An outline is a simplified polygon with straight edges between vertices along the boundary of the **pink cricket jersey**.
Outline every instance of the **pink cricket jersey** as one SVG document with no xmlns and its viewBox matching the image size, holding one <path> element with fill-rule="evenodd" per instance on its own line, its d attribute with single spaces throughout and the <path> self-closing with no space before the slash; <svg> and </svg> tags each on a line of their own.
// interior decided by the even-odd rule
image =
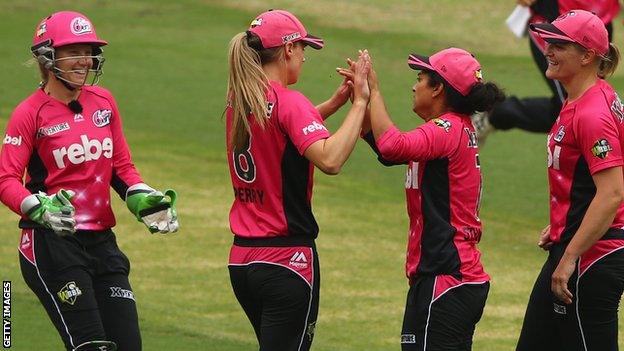
<svg viewBox="0 0 624 351">
<path fill-rule="evenodd" d="M 548 137 L 547 145 L 548 157 L 548 174 L 550 190 L 550 237 L 553 242 L 569 242 L 575 234 L 595 194 L 596 190 L 592 175 L 604 169 L 622 166 L 622 148 L 624 137 L 624 112 L 621 101 L 611 86 L 605 80 L 599 80 L 579 98 L 571 102 L 566 101 Z M 624 204 L 619 207 L 611 228 L 624 228 Z"/>
<path fill-rule="evenodd" d="M 411 131 L 402 133 L 394 126 L 384 133 L 377 141 L 379 151 L 384 159 L 398 163 L 408 163 L 405 183 L 408 215 L 410 220 L 406 267 L 407 278 L 413 279 L 421 275 L 438 275 L 452 277 L 455 285 L 465 282 L 484 282 L 490 280 L 480 261 L 480 253 L 477 247 L 482 231 L 481 223 L 478 215 L 482 186 L 476 133 L 468 116 L 452 113 L 448 113 L 431 120 Z"/>
<path fill-rule="evenodd" d="M 314 240 L 318 234 L 318 226 L 312 212 L 311 205 L 314 166 L 302 155 L 312 143 L 329 137 L 329 133 L 324 124 L 323 120 L 313 104 L 299 92 L 285 88 L 276 82 L 271 82 L 267 98 L 270 113 L 265 130 L 256 123 L 252 114 L 248 118 L 251 128 L 251 136 L 247 147 L 237 152 L 228 147 L 227 154 L 234 195 L 234 201 L 229 215 L 231 231 L 238 237 L 249 238 L 262 238 L 295 236 Z M 232 117 L 232 107 L 227 107 L 226 132 L 229 146 Z"/>
<path fill-rule="evenodd" d="M 110 204 L 110 190 L 111 184 L 124 200 L 126 188 L 142 181 L 132 162 L 128 146 L 122 131 L 122 121 L 115 101 L 108 90 L 95 86 L 84 86 L 78 100 L 84 110 L 80 113 L 73 113 L 67 105 L 47 95 L 42 89 L 38 89 L 29 97 L 17 106 L 9 120 L 0 157 L 0 200 L 12 210 L 21 215 L 20 204 L 29 194 L 41 191 L 52 195 L 60 189 L 73 190 L 76 194 L 71 201 L 76 209 L 77 230 L 103 230 L 115 226 L 115 220 Z M 34 223 L 23 217 L 19 227 L 37 227 Z"/>
</svg>

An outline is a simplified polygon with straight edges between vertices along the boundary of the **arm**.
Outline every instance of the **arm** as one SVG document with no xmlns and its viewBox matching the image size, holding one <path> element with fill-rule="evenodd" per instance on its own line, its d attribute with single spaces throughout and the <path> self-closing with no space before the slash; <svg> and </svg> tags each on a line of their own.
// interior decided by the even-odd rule
<svg viewBox="0 0 624 351">
<path fill-rule="evenodd" d="M 388 113 L 380 89 L 376 73 L 372 68 L 369 77 L 369 84 L 371 92 L 370 101 L 370 122 L 375 140 L 379 140 L 380 137 L 394 125 Z"/>
<path fill-rule="evenodd" d="M 325 173 L 333 175 L 338 173 L 353 150 L 356 142 L 360 134 L 362 122 L 370 93 L 368 88 L 367 75 L 370 69 L 370 62 L 366 59 L 367 53 L 360 53 L 360 57 L 355 65 L 354 78 L 353 84 L 354 96 L 353 104 L 340 128 L 333 135 L 328 138 L 316 141 L 309 146 L 304 152 L 304 156 Z"/>
<path fill-rule="evenodd" d="M 552 282 L 551 287 L 554 294 L 564 302 L 568 304 L 572 302 L 572 294 L 568 289 L 567 285 L 569 278 L 574 271 L 577 259 L 599 240 L 602 235 L 608 230 L 614 219 L 619 206 L 624 199 L 624 184 L 622 172 L 622 167 L 613 167 L 598 172 L 593 175 L 593 179 L 596 186 L 596 193 L 583 219 L 579 228 L 571 241 L 568 245 L 552 277 Z"/>
</svg>

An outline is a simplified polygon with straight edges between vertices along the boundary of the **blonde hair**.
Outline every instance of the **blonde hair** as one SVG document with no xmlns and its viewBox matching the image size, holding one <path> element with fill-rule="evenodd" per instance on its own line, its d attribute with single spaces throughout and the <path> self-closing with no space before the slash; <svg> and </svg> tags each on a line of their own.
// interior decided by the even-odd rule
<svg viewBox="0 0 624 351">
<path fill-rule="evenodd" d="M 610 43 L 608 53 L 605 55 L 600 57 L 599 69 L 598 76 L 603 79 L 609 76 L 613 75 L 619 63 L 620 58 L 620 54 L 618 48 L 612 43 Z"/>
<path fill-rule="evenodd" d="M 250 126 L 247 116 L 252 113 L 256 122 L 263 128 L 267 127 L 268 109 L 266 95 L 269 85 L 268 78 L 262 67 L 262 63 L 267 63 L 276 59 L 283 53 L 282 47 L 269 49 L 263 49 L 259 38 L 250 32 L 242 32 L 235 35 L 230 42 L 228 55 L 229 73 L 227 93 L 228 105 L 232 107 L 233 114 L 229 147 L 235 150 L 239 150 L 245 146 L 250 135 Z"/>
</svg>

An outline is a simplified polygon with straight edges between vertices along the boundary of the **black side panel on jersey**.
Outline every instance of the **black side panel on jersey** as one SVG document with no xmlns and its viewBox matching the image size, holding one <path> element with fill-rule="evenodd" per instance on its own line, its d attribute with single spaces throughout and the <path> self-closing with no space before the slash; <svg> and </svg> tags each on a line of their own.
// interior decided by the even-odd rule
<svg viewBox="0 0 624 351">
<path fill-rule="evenodd" d="M 310 162 L 304 157 L 300 155 L 292 142 L 288 140 L 285 146 L 281 164 L 282 182 L 282 191 L 284 211 L 288 227 L 288 234 L 292 236 L 304 236 L 316 238 L 319 230 L 318 225 L 312 213 L 311 206 L 308 200 L 308 186 L 311 179 L 309 179 L 309 172 Z"/>
<path fill-rule="evenodd" d="M 449 274 L 461 279 L 459 254 L 453 240 L 457 230 L 450 224 L 451 216 L 448 166 L 449 162 L 447 158 L 428 161 L 425 166 L 421 183 L 421 204 L 423 220 L 423 231 L 421 237 L 421 256 L 417 271 L 418 275 L 430 275 Z"/>
<path fill-rule="evenodd" d="M 550 22 L 554 21 L 559 15 L 559 11 L 558 0 L 539 0 L 531 6 L 534 11 L 544 17 Z"/>
<path fill-rule="evenodd" d="M 31 193 L 38 193 L 39 191 L 47 193 L 47 189 L 45 185 L 45 181 L 48 176 L 48 172 L 39 154 L 37 149 L 33 149 L 27 168 L 28 175 L 30 179 L 28 183 L 25 184 L 26 189 Z M 18 227 L 23 228 L 41 228 L 41 225 L 29 220 L 21 218 Z"/>
<path fill-rule="evenodd" d="M 567 214 L 565 227 L 560 237 L 561 242 L 569 242 L 578 229 L 588 208 L 596 193 L 596 188 L 587 163 L 582 155 L 578 160 L 575 169 L 570 192 L 570 206 Z"/>
<path fill-rule="evenodd" d="M 406 163 L 396 163 L 383 158 L 376 144 L 373 133 L 374 132 L 370 131 L 362 137 L 369 145 L 373 151 L 377 156 L 378 161 L 383 165 L 388 167 L 391 166 L 402 164 L 408 164 Z"/>
<path fill-rule="evenodd" d="M 111 180 L 111 186 L 118 194 L 120 196 L 123 201 L 125 201 L 127 190 L 129 186 L 118 176 L 115 170 L 113 170 L 113 172 Z"/>
</svg>

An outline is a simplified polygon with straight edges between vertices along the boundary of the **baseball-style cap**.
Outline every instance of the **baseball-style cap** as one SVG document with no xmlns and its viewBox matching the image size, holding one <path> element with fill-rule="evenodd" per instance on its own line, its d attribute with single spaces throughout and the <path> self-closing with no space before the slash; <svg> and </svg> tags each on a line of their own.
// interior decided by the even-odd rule
<svg viewBox="0 0 624 351">
<path fill-rule="evenodd" d="M 315 49 L 321 49 L 324 45 L 323 39 L 310 35 L 300 21 L 290 12 L 283 10 L 270 10 L 261 14 L 254 19 L 251 24 L 249 30 L 260 38 L 263 48 L 266 49 L 281 46 L 289 42 L 301 41 Z"/>
<path fill-rule="evenodd" d="M 62 46 L 72 44 L 94 44 L 100 46 L 107 45 L 107 42 L 98 38 L 93 25 L 89 19 L 84 15 L 80 13 L 72 11 L 61 11 L 53 14 L 45 18 L 37 25 L 33 39 L 33 47 L 50 40 L 52 47 L 56 48 Z"/>
<path fill-rule="evenodd" d="M 481 65 L 470 53 L 462 49 L 456 48 L 449 48 L 440 51 L 429 57 L 415 54 L 410 54 L 408 58 L 408 63 L 409 67 L 415 70 L 431 70 L 436 72 L 457 91 L 462 95 L 466 96 L 474 85 L 482 81 Z"/>
<path fill-rule="evenodd" d="M 609 49 L 609 42 L 607 29 L 599 17 L 588 11 L 582 10 L 572 10 L 560 16 L 551 23 L 545 23 L 531 24 L 530 29 L 546 41 L 550 43 L 568 43 L 573 42 L 579 44 L 587 49 L 593 49 L 600 55 L 604 55 L 608 53 Z"/>
</svg>

